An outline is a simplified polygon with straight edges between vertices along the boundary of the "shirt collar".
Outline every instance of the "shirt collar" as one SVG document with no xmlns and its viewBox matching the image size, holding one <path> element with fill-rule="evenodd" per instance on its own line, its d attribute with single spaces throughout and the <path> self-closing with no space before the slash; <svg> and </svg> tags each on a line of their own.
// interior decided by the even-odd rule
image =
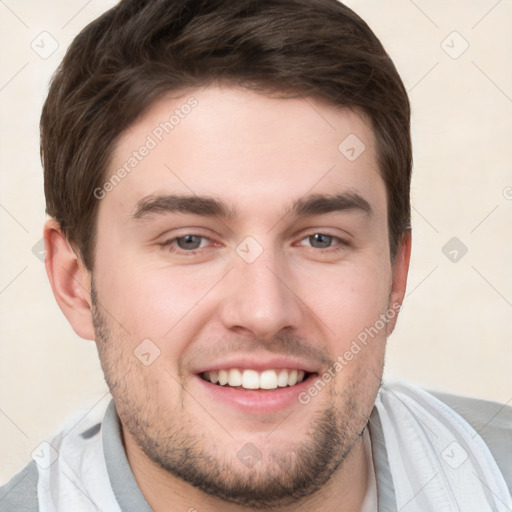
<svg viewBox="0 0 512 512">
<path fill-rule="evenodd" d="M 374 407 L 368 423 L 368 429 L 370 434 L 373 460 L 377 483 L 378 512 L 396 512 L 397 508 L 396 502 L 394 485 L 392 480 L 385 441 L 379 416 L 377 409 Z"/>
<path fill-rule="evenodd" d="M 105 415 L 102 427 L 102 436 L 104 455 L 112 489 L 122 511 L 125 512 L 152 512 L 151 508 L 145 499 L 136 481 L 128 462 L 124 447 L 122 441 L 122 435 L 120 423 L 113 399 L 108 406 Z"/>
</svg>

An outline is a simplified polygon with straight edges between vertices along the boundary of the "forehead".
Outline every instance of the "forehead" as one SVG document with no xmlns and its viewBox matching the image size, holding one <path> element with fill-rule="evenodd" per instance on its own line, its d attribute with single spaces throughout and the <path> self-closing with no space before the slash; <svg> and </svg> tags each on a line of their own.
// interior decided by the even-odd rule
<svg viewBox="0 0 512 512">
<path fill-rule="evenodd" d="M 345 192 L 357 192 L 371 203 L 373 209 L 385 211 L 385 188 L 377 168 L 374 133 L 363 115 L 309 97 L 277 98 L 234 87 L 210 86 L 159 100 L 122 135 L 115 150 L 105 181 L 112 184 L 99 210 L 121 209 L 127 214 L 133 214 L 137 204 L 144 197 L 163 194 L 190 194 L 220 198 L 243 214 L 244 210 L 281 211 L 283 206 L 306 195 Z"/>
</svg>

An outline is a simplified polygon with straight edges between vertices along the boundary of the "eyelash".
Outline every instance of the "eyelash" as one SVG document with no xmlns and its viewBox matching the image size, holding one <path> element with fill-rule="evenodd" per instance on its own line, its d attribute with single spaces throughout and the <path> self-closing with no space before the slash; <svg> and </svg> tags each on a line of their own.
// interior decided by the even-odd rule
<svg viewBox="0 0 512 512">
<path fill-rule="evenodd" d="M 203 240 L 209 240 L 211 243 L 211 239 L 206 236 L 191 233 L 170 239 L 163 242 L 159 245 L 170 252 L 185 255 L 194 255 L 201 250 L 207 249 L 210 247 L 201 247 L 196 249 L 188 250 L 177 248 L 175 244 L 178 240 L 183 239 L 189 236 L 197 237 Z M 335 245 L 324 248 L 315 248 L 310 246 L 311 249 L 317 249 L 322 252 L 334 252 L 345 248 L 350 247 L 350 243 L 342 238 L 322 232 L 314 232 L 303 237 L 298 241 L 301 242 L 316 235 L 322 235 L 331 238 L 333 242 L 338 241 Z"/>
</svg>

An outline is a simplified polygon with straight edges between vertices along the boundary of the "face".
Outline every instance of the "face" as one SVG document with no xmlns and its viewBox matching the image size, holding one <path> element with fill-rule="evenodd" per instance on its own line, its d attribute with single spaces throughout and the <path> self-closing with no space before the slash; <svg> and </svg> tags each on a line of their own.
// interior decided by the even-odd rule
<svg viewBox="0 0 512 512">
<path fill-rule="evenodd" d="M 380 383 L 386 338 L 397 312 L 393 270 L 389 254 L 385 184 L 377 171 L 375 141 L 371 128 L 359 114 L 310 99 L 277 99 L 236 88 L 212 86 L 158 102 L 119 139 L 108 174 L 109 184 L 95 192 L 100 202 L 93 279 L 93 314 L 100 359 L 122 423 L 128 455 L 139 452 L 157 466 L 213 496 L 239 504 L 261 506 L 294 501 L 319 489 L 341 467 L 366 425 Z"/>
</svg>

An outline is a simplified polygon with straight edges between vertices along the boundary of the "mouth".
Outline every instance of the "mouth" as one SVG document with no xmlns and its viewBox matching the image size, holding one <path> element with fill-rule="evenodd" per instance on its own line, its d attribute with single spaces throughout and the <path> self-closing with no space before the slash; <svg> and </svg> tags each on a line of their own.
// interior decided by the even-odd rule
<svg viewBox="0 0 512 512">
<path fill-rule="evenodd" d="M 268 391 L 297 386 L 309 378 L 313 374 L 300 369 L 267 369 L 262 371 L 258 371 L 253 369 L 233 368 L 227 368 L 214 371 L 208 371 L 200 373 L 199 377 L 205 381 L 216 386 L 233 388 L 243 390 L 263 390 Z"/>
<path fill-rule="evenodd" d="M 265 415 L 272 415 L 281 413 L 292 408 L 302 407 L 299 397 L 312 385 L 319 374 L 296 368 L 279 368 L 259 369 L 238 367 L 203 371 L 194 375 L 194 386 L 198 386 L 198 391 L 211 403 L 215 403 L 219 411 L 234 411 L 238 414 L 243 414 L 246 418 Z"/>
<path fill-rule="evenodd" d="M 197 390 L 197 396 L 205 399 L 205 403 L 215 404 L 214 408 L 227 414 L 234 414 L 238 417 L 251 418 L 251 421 L 270 415 L 281 414 L 294 408 L 303 407 L 300 397 L 317 381 L 323 365 L 307 359 L 261 353 L 257 354 L 244 354 L 240 353 L 224 357 L 222 361 L 210 361 L 207 365 L 194 369 L 190 390 Z"/>
</svg>

